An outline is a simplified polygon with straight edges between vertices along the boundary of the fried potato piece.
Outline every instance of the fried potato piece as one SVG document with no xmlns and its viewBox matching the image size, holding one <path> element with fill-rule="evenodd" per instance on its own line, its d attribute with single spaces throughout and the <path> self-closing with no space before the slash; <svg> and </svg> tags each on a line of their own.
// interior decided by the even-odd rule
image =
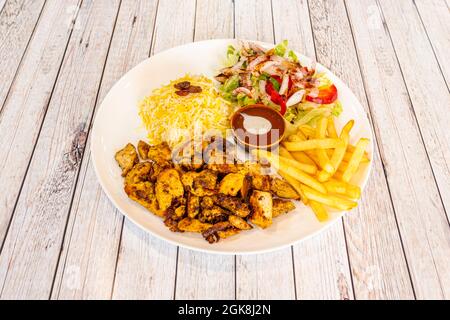
<svg viewBox="0 0 450 320">
<path fill-rule="evenodd" d="M 231 223 L 230 224 L 237 228 L 241 230 L 248 230 L 252 229 L 252 226 L 245 221 L 245 220 L 240 217 L 234 215 L 230 215 L 227 220 Z"/>
<path fill-rule="evenodd" d="M 225 194 L 227 195 L 236 196 L 237 194 L 241 189 L 243 185 L 245 176 L 243 174 L 239 173 L 231 173 L 227 175 L 226 175 L 220 183 L 219 188 L 219 193 Z"/>
<path fill-rule="evenodd" d="M 132 184 L 147 181 L 151 181 L 151 177 L 153 174 L 153 167 L 151 163 L 149 162 L 142 162 L 137 164 L 127 173 L 127 174 L 125 178 L 125 184 Z"/>
<path fill-rule="evenodd" d="M 201 233 L 212 227 L 212 224 L 202 222 L 197 219 L 194 219 L 187 217 L 179 221 L 177 226 L 179 230 L 188 232 L 192 232 Z"/>
<path fill-rule="evenodd" d="M 250 204 L 254 210 L 251 215 L 250 220 L 253 224 L 257 225 L 262 228 L 268 228 L 272 223 L 272 211 L 273 207 L 272 196 L 269 192 L 266 192 L 255 190 L 252 194 L 250 198 Z"/>
<path fill-rule="evenodd" d="M 273 218 L 277 217 L 281 215 L 289 212 L 295 209 L 295 205 L 292 201 L 279 199 L 273 199 L 273 207 L 272 214 Z"/>
<path fill-rule="evenodd" d="M 162 166 L 166 166 L 168 165 L 170 160 L 171 160 L 171 150 L 167 143 L 163 142 L 161 144 L 149 147 L 148 155 L 148 159 L 149 159 Z"/>
<path fill-rule="evenodd" d="M 271 191 L 277 196 L 281 198 L 291 199 L 295 199 L 296 200 L 300 198 L 299 194 L 292 188 L 290 184 L 283 180 L 282 179 L 274 178 L 271 182 Z"/>
<path fill-rule="evenodd" d="M 187 200 L 187 213 L 188 217 L 193 218 L 194 218 L 199 214 L 200 210 L 200 199 L 199 197 L 192 194 L 188 193 Z"/>
<path fill-rule="evenodd" d="M 145 160 L 149 159 L 148 156 L 149 151 L 150 149 L 150 145 L 145 142 L 141 140 L 138 143 L 137 149 L 140 157 L 141 159 Z"/>
<path fill-rule="evenodd" d="M 118 151 L 115 155 L 115 159 L 118 163 L 120 167 L 122 170 L 122 175 L 124 178 L 127 174 L 139 161 L 138 155 L 134 146 L 130 143 L 128 143 L 124 148 Z"/>
<path fill-rule="evenodd" d="M 248 216 L 251 212 L 251 211 L 247 203 L 238 198 L 233 197 L 224 195 L 222 194 L 218 194 L 212 198 L 215 204 L 225 209 L 242 218 L 244 218 Z"/>
<path fill-rule="evenodd" d="M 205 209 L 203 209 L 197 217 L 201 222 L 214 223 L 212 224 L 228 220 L 228 217 L 229 213 L 224 209 L 218 206 L 213 206 L 213 207 Z"/>
<path fill-rule="evenodd" d="M 172 202 L 175 198 L 182 197 L 184 193 L 183 185 L 180 179 L 179 173 L 174 169 L 166 169 L 159 174 L 157 180 L 155 188 L 156 197 L 158 201 L 159 207 L 161 210 L 165 210 L 171 206 Z"/>
<path fill-rule="evenodd" d="M 154 192 L 154 186 L 151 182 L 145 181 L 146 182 L 141 182 L 133 184 L 126 184 L 124 188 L 125 193 L 127 194 L 129 198 L 135 201 L 146 208 L 154 214 L 158 216 L 163 217 L 164 213 L 161 209 L 160 211 Z"/>
<path fill-rule="evenodd" d="M 271 187 L 271 180 L 270 176 L 258 174 L 253 174 L 251 175 L 252 179 L 252 188 L 257 190 L 264 191 L 270 191 Z"/>
</svg>

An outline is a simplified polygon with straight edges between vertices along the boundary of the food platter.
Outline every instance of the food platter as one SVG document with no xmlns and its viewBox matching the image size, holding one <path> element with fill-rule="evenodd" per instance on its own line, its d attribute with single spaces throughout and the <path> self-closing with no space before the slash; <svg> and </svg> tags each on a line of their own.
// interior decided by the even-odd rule
<svg viewBox="0 0 450 320">
<path fill-rule="evenodd" d="M 238 45 L 237 40 L 223 39 L 191 43 L 170 49 L 155 55 L 141 63 L 126 74 L 115 84 L 98 108 L 92 131 L 91 148 L 92 159 L 99 182 L 110 200 L 125 216 L 144 230 L 173 244 L 196 250 L 221 254 L 245 254 L 266 252 L 294 244 L 322 231 L 337 221 L 346 211 L 331 210 L 329 219 L 325 222 L 319 222 L 311 209 L 297 200 L 295 211 L 277 218 L 269 229 L 255 228 L 213 244 L 204 241 L 198 233 L 175 233 L 168 230 L 162 222 L 160 217 L 153 215 L 143 207 L 129 199 L 123 190 L 123 178 L 113 155 L 129 142 L 135 142 L 146 139 L 147 133 L 138 114 L 138 105 L 153 90 L 187 74 L 200 74 L 213 78 L 220 68 L 229 44 Z M 350 142 L 354 144 L 363 136 L 373 141 L 372 130 L 364 109 L 351 91 L 341 80 L 322 65 L 317 64 L 316 70 L 325 73 L 338 89 L 339 99 L 343 106 L 343 113 L 335 120 L 338 131 L 351 119 L 355 120 Z M 361 166 L 350 181 L 363 189 L 370 174 L 371 162 Z M 297 53 L 300 63 L 308 65 L 312 63 L 310 59 Z M 373 146 L 371 141 L 366 149 L 370 159 L 372 156 Z M 263 48 L 272 48 L 273 44 L 257 42 Z"/>
</svg>

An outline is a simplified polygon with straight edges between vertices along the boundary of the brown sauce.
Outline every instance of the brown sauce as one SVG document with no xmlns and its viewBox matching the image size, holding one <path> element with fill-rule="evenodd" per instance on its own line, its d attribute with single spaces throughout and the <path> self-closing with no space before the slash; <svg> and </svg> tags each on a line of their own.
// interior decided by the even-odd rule
<svg viewBox="0 0 450 320">
<path fill-rule="evenodd" d="M 275 110 L 269 107 L 261 105 L 250 105 L 252 106 L 247 106 L 240 109 L 234 114 L 231 120 L 231 124 L 235 135 L 239 142 L 251 147 L 268 147 L 278 143 L 282 138 L 285 132 L 285 127 L 286 127 L 284 118 Z M 260 123 L 265 123 L 270 122 L 270 130 L 261 130 L 260 133 L 252 128 L 249 129 L 247 124 L 251 122 L 244 120 L 251 117 L 252 121 L 258 117 L 262 118 L 268 121 L 261 120 Z"/>
</svg>

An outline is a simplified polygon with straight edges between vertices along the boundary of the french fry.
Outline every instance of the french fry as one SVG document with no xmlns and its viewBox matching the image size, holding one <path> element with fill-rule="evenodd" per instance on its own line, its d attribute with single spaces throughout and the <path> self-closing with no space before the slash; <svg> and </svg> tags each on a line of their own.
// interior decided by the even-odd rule
<svg viewBox="0 0 450 320">
<path fill-rule="evenodd" d="M 369 143 L 369 139 L 363 138 L 361 138 L 358 142 L 353 153 L 351 158 L 346 169 L 345 170 L 342 175 L 342 180 L 345 182 L 349 182 L 358 168 L 362 158 L 363 158 L 364 154 L 366 148 Z"/>
<path fill-rule="evenodd" d="M 331 138 L 338 138 L 338 136 L 335 125 L 333 116 L 329 116 L 331 117 L 328 117 L 327 130 L 328 136 Z"/>
<path fill-rule="evenodd" d="M 336 148 L 340 143 L 340 139 L 326 138 L 324 139 L 313 139 L 304 141 L 290 142 L 285 142 L 284 144 L 285 148 L 289 151 L 301 151 L 317 149 L 323 149 Z"/>
<path fill-rule="evenodd" d="M 282 146 L 280 144 L 279 149 L 279 155 L 283 157 L 295 160 L 295 157 L 288 151 Z"/>
<path fill-rule="evenodd" d="M 318 176 L 318 180 L 321 182 L 327 181 L 334 174 L 336 170 L 340 165 L 343 159 L 346 152 L 349 141 L 349 134 L 354 124 L 354 120 L 350 120 L 343 128 L 340 135 L 341 144 L 335 149 L 331 158 L 330 163 L 333 169 L 332 172 L 325 170 L 321 171 Z"/>
<path fill-rule="evenodd" d="M 301 188 L 301 183 L 297 180 L 283 171 L 281 170 L 277 171 L 280 175 L 282 177 L 289 183 L 300 196 L 300 197 L 304 204 L 308 204 L 310 202 L 309 201 L 303 192 L 303 191 Z"/>
<path fill-rule="evenodd" d="M 312 127 L 308 125 L 301 125 L 300 127 L 299 125 L 298 131 L 302 132 L 307 138 L 311 138 L 315 136 L 316 132 L 316 130 Z"/>
<path fill-rule="evenodd" d="M 317 218 L 320 222 L 324 222 L 328 220 L 329 218 L 328 212 L 327 211 L 324 206 L 320 203 L 312 200 L 311 199 L 308 203 L 310 207 L 311 207 Z"/>
<path fill-rule="evenodd" d="M 355 146 L 351 144 L 349 144 L 347 148 L 347 153 L 351 154 L 350 155 L 354 153 L 356 146 Z M 370 162 L 370 159 L 368 154 L 366 150 L 364 153 L 364 158 L 367 158 L 368 162 Z M 349 161 L 348 159 L 347 161 Z"/>
<path fill-rule="evenodd" d="M 347 161 L 346 162 L 350 161 L 350 159 L 353 153 L 353 151 L 349 151 L 349 148 L 347 148 L 347 150 L 344 156 L 343 161 Z M 369 158 L 367 157 L 366 152 L 361 160 L 362 163 L 366 163 L 370 162 Z M 354 150 L 353 148 L 352 150 Z"/>
<path fill-rule="evenodd" d="M 361 191 L 360 187 L 352 184 L 341 181 L 335 180 L 336 179 L 332 179 L 323 183 L 329 193 L 333 193 L 345 195 L 351 199 L 359 199 L 361 195 Z"/>
<path fill-rule="evenodd" d="M 316 149 L 317 156 L 322 167 L 324 171 L 331 175 L 335 170 L 334 169 L 328 157 L 326 150 L 321 148 L 317 148 L 319 149 Z M 320 139 L 324 139 L 326 135 L 327 125 L 328 121 L 327 118 L 323 117 L 318 121 L 318 124 L 315 138 L 319 140 Z"/>
<path fill-rule="evenodd" d="M 280 156 L 279 155 L 277 159 L 277 156 L 270 152 L 269 152 L 262 150 L 257 150 L 257 153 L 259 157 L 261 157 L 266 158 L 269 162 L 275 166 L 280 166 L 274 163 L 278 162 L 276 161 L 280 162 L 280 165 L 289 166 L 291 166 L 299 169 L 307 173 L 315 175 L 318 169 L 314 166 L 307 164 L 301 163 L 295 160 Z"/>
<path fill-rule="evenodd" d="M 278 156 L 278 157 L 271 153 L 263 150 L 254 150 L 253 152 L 257 154 L 260 157 L 267 159 L 276 169 L 281 170 L 292 176 L 303 183 L 308 185 L 315 189 L 320 190 L 324 190 L 326 191 L 325 187 L 320 184 L 317 180 L 307 173 L 314 174 L 317 172 L 317 169 L 313 166 L 297 162 L 297 161 L 282 157 Z"/>
<path fill-rule="evenodd" d="M 317 166 L 313 159 L 312 159 L 303 151 L 298 151 L 294 152 L 291 152 L 290 155 L 296 160 L 300 162 L 301 162 L 315 166 L 317 169 Z M 286 150 L 285 148 L 286 152 L 289 152 Z"/>
<path fill-rule="evenodd" d="M 315 201 L 327 206 L 341 210 L 349 210 L 357 206 L 357 202 L 343 198 L 333 195 L 328 194 L 324 194 L 305 185 L 301 185 L 301 188 L 306 197 L 310 200 Z"/>
</svg>

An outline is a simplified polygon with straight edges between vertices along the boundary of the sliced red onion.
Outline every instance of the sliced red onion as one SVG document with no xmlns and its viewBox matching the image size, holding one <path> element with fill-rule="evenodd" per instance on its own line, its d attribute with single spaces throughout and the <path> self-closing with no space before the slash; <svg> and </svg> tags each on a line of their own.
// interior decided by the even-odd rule
<svg viewBox="0 0 450 320">
<path fill-rule="evenodd" d="M 280 95 L 284 95 L 288 89 L 289 81 L 289 75 L 287 74 L 286 73 L 283 77 L 279 92 Z"/>
<path fill-rule="evenodd" d="M 249 71 L 253 71 L 257 65 L 258 65 L 263 62 L 267 60 L 267 57 L 265 55 L 261 55 L 256 58 L 248 64 L 247 69 Z"/>
<path fill-rule="evenodd" d="M 263 96 L 267 95 L 265 87 L 266 87 L 267 82 L 265 80 L 261 80 L 260 82 L 259 80 L 259 89 L 261 96 Z"/>
<path fill-rule="evenodd" d="M 304 90 L 300 90 L 296 92 L 287 100 L 286 105 L 288 107 L 290 107 L 301 102 L 305 93 L 305 91 Z"/>
<path fill-rule="evenodd" d="M 284 58 L 277 55 L 271 55 L 270 58 L 271 61 L 275 61 L 276 62 L 281 63 L 286 60 Z"/>
<path fill-rule="evenodd" d="M 233 92 L 234 95 L 236 95 L 240 93 L 243 93 L 250 97 L 252 97 L 251 92 L 250 90 L 244 87 L 240 87 L 236 88 Z"/>
<path fill-rule="evenodd" d="M 308 94 L 308 96 L 313 97 L 311 98 L 315 98 L 318 97 L 319 93 L 319 89 L 317 88 L 312 88 Z"/>
</svg>

